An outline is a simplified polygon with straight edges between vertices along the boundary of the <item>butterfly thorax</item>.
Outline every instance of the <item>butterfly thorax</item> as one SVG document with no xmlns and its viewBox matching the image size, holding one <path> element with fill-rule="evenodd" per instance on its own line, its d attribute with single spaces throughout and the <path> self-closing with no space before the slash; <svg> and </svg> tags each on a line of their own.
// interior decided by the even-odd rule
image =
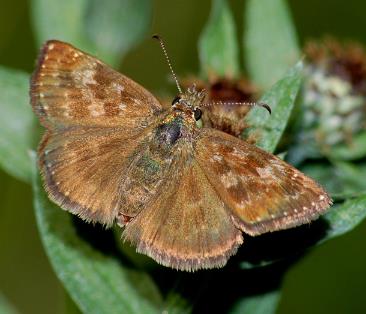
<svg viewBox="0 0 366 314">
<path fill-rule="evenodd" d="M 189 89 L 184 93 L 182 93 L 173 100 L 171 110 L 156 130 L 158 141 L 160 145 L 169 147 L 176 144 L 180 138 L 189 141 L 190 141 L 194 135 L 196 129 L 197 111 L 201 105 L 205 96 L 203 92 L 198 92 L 194 87 Z"/>
<path fill-rule="evenodd" d="M 183 140 L 189 141 L 191 140 L 196 128 L 195 121 L 193 115 L 188 108 L 181 108 L 185 110 L 177 109 L 172 110 L 165 118 L 161 124 L 156 128 L 156 137 L 160 147 L 162 148 L 165 147 L 169 149 L 180 141 Z"/>
</svg>

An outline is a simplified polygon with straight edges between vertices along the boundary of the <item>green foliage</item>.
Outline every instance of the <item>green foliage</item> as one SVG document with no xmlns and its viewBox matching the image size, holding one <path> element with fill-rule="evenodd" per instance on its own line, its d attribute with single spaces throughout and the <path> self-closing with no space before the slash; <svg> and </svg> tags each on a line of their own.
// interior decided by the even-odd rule
<svg viewBox="0 0 366 314">
<path fill-rule="evenodd" d="M 34 203 L 37 221 L 42 241 L 56 274 L 63 283 L 73 299 L 83 312 L 90 313 L 113 313 L 158 313 L 162 305 L 162 300 L 157 288 L 148 274 L 130 268 L 120 263 L 117 257 L 109 256 L 101 253 L 80 237 L 72 221 L 72 217 L 57 206 L 49 201 L 42 187 L 37 167 L 33 166 L 33 177 Z"/>
<path fill-rule="evenodd" d="M 18 313 L 10 303 L 6 300 L 2 294 L 0 294 L 0 313 L 3 314 L 14 314 Z"/>
<path fill-rule="evenodd" d="M 366 176 L 366 165 L 364 164 L 356 165 L 352 163 L 343 161 L 344 162 L 339 161 L 331 163 L 317 163 L 305 164 L 302 168 L 303 171 L 322 185 L 330 193 L 332 197 L 338 200 L 343 200 L 347 198 L 360 196 L 366 193 L 366 180 L 364 179 Z"/>
<path fill-rule="evenodd" d="M 87 10 L 86 29 L 88 37 L 95 46 L 95 49 L 100 57 L 112 64 L 118 64 L 124 54 L 138 43 L 146 34 L 149 28 L 151 22 L 152 8 L 152 2 L 148 0 L 110 0 L 106 1 L 94 0 L 90 0 Z"/>
<path fill-rule="evenodd" d="M 245 9 L 245 15 L 246 23 L 244 29 L 244 41 L 245 63 L 252 81 L 263 88 L 267 88 L 282 77 L 289 68 L 298 61 L 300 55 L 296 36 L 296 32 L 286 4 L 285 0 L 248 0 Z"/>
<path fill-rule="evenodd" d="M 72 43 L 82 49 L 93 52 L 92 44 L 86 39 L 85 34 L 84 19 L 88 4 L 88 0 L 67 0 L 63 1 L 51 0 L 32 0 L 31 3 L 33 28 L 34 29 L 38 47 L 39 46 L 49 39 L 56 39 Z"/>
<path fill-rule="evenodd" d="M 34 116 L 29 103 L 28 88 L 29 90 L 29 75 L 25 73 L 0 67 L 0 104 L 1 108 L 0 123 L 0 164 L 8 173 L 23 181 L 30 181 L 31 166 L 28 154 L 33 147 L 34 138 L 33 131 Z"/>
<path fill-rule="evenodd" d="M 364 131 L 363 133 L 355 135 L 352 139 L 352 143 L 342 144 L 335 145 L 332 149 L 329 155 L 333 158 L 339 160 L 356 160 L 362 158 L 366 156 L 366 134 Z"/>
<path fill-rule="evenodd" d="M 105 240 L 102 245 L 113 248 L 107 252 L 93 242 L 97 236 L 86 236 L 80 223 L 70 215 L 49 201 L 42 187 L 34 159 L 29 159 L 29 152 L 34 146 L 34 140 L 37 136 L 28 96 L 29 75 L 18 71 L 0 68 L 0 102 L 2 110 L 0 129 L 0 166 L 10 174 L 24 181 L 32 181 L 34 196 L 34 204 L 39 231 L 45 250 L 57 276 L 81 311 L 91 313 L 159 313 L 165 310 L 171 313 L 189 313 L 196 304 L 191 302 L 176 288 L 181 282 L 180 274 L 168 274 L 173 278 L 171 286 L 162 288 L 156 275 L 131 255 L 128 248 L 119 249 L 114 237 Z M 302 82 L 303 62 L 298 62 L 299 52 L 295 31 L 284 0 L 247 0 L 244 45 L 246 66 L 252 79 L 266 90 L 260 100 L 271 106 L 272 116 L 262 107 L 253 108 L 245 119 L 250 125 L 246 135 L 258 138 L 258 146 L 271 152 L 275 150 L 286 129 L 291 123 L 290 117 Z M 152 7 L 149 1 L 109 0 L 105 2 L 80 0 L 53 1 L 32 0 L 32 8 L 34 29 L 38 44 L 47 39 L 55 38 L 71 42 L 77 46 L 88 51 L 113 64 L 117 64 L 124 54 L 142 38 L 149 25 Z M 332 162 L 321 160 L 316 163 L 307 162 L 300 166 L 304 171 L 326 186 L 338 202 L 320 221 L 324 224 L 322 232 L 312 245 L 318 244 L 354 229 L 366 217 L 366 185 L 364 181 L 365 166 L 348 162 Z M 198 48 L 203 76 L 216 75 L 234 78 L 240 76 L 239 55 L 234 18 L 227 2 L 223 0 L 214 0 L 209 19 L 201 35 Z M 281 293 L 277 287 L 258 293 L 239 296 L 230 307 L 230 313 L 247 313 L 251 314 L 274 313 Z M 237 273 L 269 265 L 286 258 L 272 256 L 251 261 L 248 257 L 238 254 L 234 267 Z M 364 139 L 354 147 L 342 147 L 337 152 L 342 155 L 356 154 L 357 150 L 364 150 Z M 190 286 L 182 289 L 189 290 L 196 287 Z M 199 274 L 195 274 L 190 277 L 198 278 Z M 230 276 L 223 268 L 222 273 Z M 157 266 L 154 270 L 163 269 Z"/>
<path fill-rule="evenodd" d="M 256 145 L 270 152 L 274 151 L 285 129 L 293 108 L 297 94 L 300 88 L 301 82 L 301 77 L 303 65 L 300 61 L 294 68 L 292 68 L 284 78 L 280 80 L 270 89 L 263 95 L 259 102 L 267 104 L 271 107 L 272 113 L 270 116 L 267 111 L 260 107 L 252 108 L 246 118 L 247 122 L 251 126 L 247 132 L 247 137 L 252 135 L 258 139 Z"/>
<path fill-rule="evenodd" d="M 102 59 L 112 65 L 117 65 L 122 59 L 125 53 L 139 42 L 144 36 L 148 30 L 150 23 L 152 11 L 152 3 L 147 0 L 108 0 L 104 1 L 92 0 L 66 0 L 62 1 L 52 0 L 32 0 L 32 19 L 38 44 L 39 46 L 45 41 L 51 39 L 56 39 L 68 42 L 81 49 L 97 55 Z"/>
<path fill-rule="evenodd" d="M 239 59 L 238 54 L 239 50 L 237 42 L 235 23 L 228 5 L 225 0 L 213 0 L 212 7 L 209 19 L 200 37 L 198 49 L 203 76 L 212 75 L 226 76 L 230 78 L 235 77 L 239 74 Z"/>
<path fill-rule="evenodd" d="M 350 231 L 359 225 L 366 217 L 366 193 L 358 198 L 346 200 L 343 204 L 338 204 L 332 208 L 329 212 L 324 215 L 324 219 L 328 224 L 327 232 L 326 236 L 322 240 L 322 241 L 330 239 L 341 235 Z"/>
<path fill-rule="evenodd" d="M 241 300 L 235 304 L 233 308 L 230 312 L 230 314 L 239 314 L 243 313 L 248 314 L 273 314 L 276 312 L 276 308 L 279 302 L 280 296 L 280 292 L 277 290 L 271 291 L 263 294 L 254 296 L 253 297 Z"/>
</svg>

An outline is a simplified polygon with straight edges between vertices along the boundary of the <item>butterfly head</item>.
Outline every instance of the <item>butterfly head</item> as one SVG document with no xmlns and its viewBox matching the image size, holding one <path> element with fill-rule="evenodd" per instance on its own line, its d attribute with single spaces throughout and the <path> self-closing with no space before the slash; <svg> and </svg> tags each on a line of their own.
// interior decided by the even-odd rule
<svg viewBox="0 0 366 314">
<path fill-rule="evenodd" d="M 181 111 L 187 114 L 192 117 L 196 121 L 201 118 L 202 112 L 200 108 L 201 107 L 206 96 L 206 92 L 204 90 L 198 91 L 194 84 L 192 87 L 188 88 L 186 92 L 180 94 L 173 100 L 172 105 L 174 111 Z"/>
</svg>

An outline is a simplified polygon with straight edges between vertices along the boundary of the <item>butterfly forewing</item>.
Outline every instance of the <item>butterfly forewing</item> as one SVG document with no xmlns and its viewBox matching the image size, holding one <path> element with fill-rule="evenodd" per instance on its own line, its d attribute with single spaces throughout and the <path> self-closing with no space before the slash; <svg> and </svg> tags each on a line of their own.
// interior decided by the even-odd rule
<svg viewBox="0 0 366 314">
<path fill-rule="evenodd" d="M 299 171 L 276 157 L 243 141 L 216 130 L 210 129 L 203 129 L 201 135 L 196 144 L 196 157 L 201 167 L 205 172 L 210 182 L 235 217 L 235 224 L 245 232 L 252 235 L 260 234 L 265 232 L 288 228 L 308 222 L 316 218 L 330 206 L 331 201 L 328 195 L 319 185 Z"/>
<path fill-rule="evenodd" d="M 31 99 L 33 108 L 40 118 L 42 123 L 48 128 L 76 126 L 99 127 L 124 127 L 126 132 L 139 130 L 150 123 L 164 110 L 152 94 L 130 79 L 115 71 L 97 59 L 81 51 L 66 43 L 53 40 L 46 42 L 42 49 L 37 66 L 31 81 Z"/>
</svg>

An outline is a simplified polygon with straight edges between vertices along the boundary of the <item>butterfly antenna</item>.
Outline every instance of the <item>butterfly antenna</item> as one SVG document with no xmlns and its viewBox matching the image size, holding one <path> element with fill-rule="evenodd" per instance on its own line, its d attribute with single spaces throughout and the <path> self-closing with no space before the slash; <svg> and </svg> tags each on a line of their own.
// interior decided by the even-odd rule
<svg viewBox="0 0 366 314">
<path fill-rule="evenodd" d="M 211 103 L 205 104 L 202 106 L 207 107 L 214 105 L 235 106 L 241 105 L 246 106 L 250 106 L 252 107 L 257 106 L 265 108 L 269 113 L 270 114 L 272 113 L 271 109 L 269 105 L 265 103 L 247 102 L 213 102 Z"/>
<path fill-rule="evenodd" d="M 169 67 L 174 79 L 178 90 L 180 94 L 182 94 L 182 90 L 180 86 L 176 75 L 171 64 L 166 48 L 163 39 L 158 35 L 154 35 L 151 37 L 159 41 L 160 45 L 162 49 L 166 59 Z"/>
</svg>

